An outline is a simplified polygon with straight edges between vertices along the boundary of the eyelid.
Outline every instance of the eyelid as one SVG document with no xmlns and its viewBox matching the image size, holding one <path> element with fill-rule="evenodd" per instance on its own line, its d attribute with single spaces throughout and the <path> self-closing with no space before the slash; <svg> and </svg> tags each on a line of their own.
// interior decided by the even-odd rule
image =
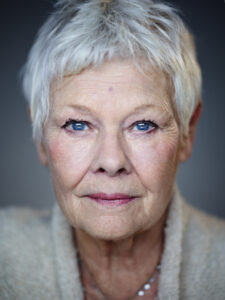
<svg viewBox="0 0 225 300">
<path fill-rule="evenodd" d="M 90 128 L 91 126 L 90 122 L 86 121 L 87 120 L 77 119 L 69 119 L 60 127 L 63 129 L 65 129 L 70 126 L 73 122 L 84 123 Z"/>
<path fill-rule="evenodd" d="M 88 135 L 92 133 L 93 133 L 93 129 L 90 122 L 89 122 L 85 120 L 77 119 L 68 119 L 61 127 L 66 134 L 69 134 L 73 136 L 74 137 L 80 137 Z"/>
<path fill-rule="evenodd" d="M 144 120 L 139 120 L 134 122 L 129 128 L 129 132 L 136 135 L 144 135 L 152 133 L 156 131 L 159 127 L 156 123 L 150 120 L 146 120 L 142 119 Z M 149 125 L 150 128 L 141 130 L 135 129 L 135 126 L 142 123 Z"/>
<path fill-rule="evenodd" d="M 158 125 L 158 123 L 160 120 L 159 116 L 158 115 L 154 113 L 150 113 L 146 111 L 145 113 L 136 114 L 132 115 L 125 119 L 124 119 L 122 127 L 125 129 L 126 128 L 128 128 L 132 126 L 138 122 L 150 122 L 156 125 Z M 156 123 L 155 118 L 159 120 Z"/>
<path fill-rule="evenodd" d="M 132 127 L 140 123 L 148 123 L 152 125 L 152 126 L 157 128 L 160 127 L 156 124 L 157 123 L 151 120 L 142 119 L 142 120 L 135 121 L 135 122 L 131 124 L 131 128 Z"/>
</svg>

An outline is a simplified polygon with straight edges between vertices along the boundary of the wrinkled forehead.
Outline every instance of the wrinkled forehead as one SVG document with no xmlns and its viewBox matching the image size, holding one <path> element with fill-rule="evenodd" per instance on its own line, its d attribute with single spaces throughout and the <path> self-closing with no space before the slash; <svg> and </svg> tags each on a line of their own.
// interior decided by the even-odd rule
<svg viewBox="0 0 225 300">
<path fill-rule="evenodd" d="M 171 82 L 166 74 L 149 65 L 143 69 L 137 68 L 134 64 L 129 61 L 109 61 L 97 67 L 90 67 L 75 75 L 71 74 L 66 76 L 61 80 L 54 80 L 51 89 L 51 106 L 56 106 L 60 108 L 64 105 L 71 104 L 75 101 L 81 102 L 80 104 L 95 100 L 96 105 L 98 98 L 112 99 L 116 98 L 122 104 L 129 100 L 129 105 L 132 106 L 132 102 L 139 102 L 143 101 L 162 106 L 167 110 L 173 110 L 172 101 L 173 90 L 172 92 Z"/>
</svg>

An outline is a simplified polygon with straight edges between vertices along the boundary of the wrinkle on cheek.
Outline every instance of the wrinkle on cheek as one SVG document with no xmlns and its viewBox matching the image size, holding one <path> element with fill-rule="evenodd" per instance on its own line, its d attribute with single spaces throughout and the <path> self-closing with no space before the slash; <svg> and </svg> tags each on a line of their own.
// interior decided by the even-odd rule
<svg viewBox="0 0 225 300">
<path fill-rule="evenodd" d="M 65 140 L 59 139 L 55 139 L 50 142 L 48 147 L 51 164 L 52 175 L 57 178 L 57 182 L 58 181 L 65 185 L 69 187 L 74 186 L 78 183 L 87 171 L 90 163 L 91 157 L 91 143 L 83 143 L 77 141 L 69 142 Z"/>
<path fill-rule="evenodd" d="M 141 182 L 146 189 L 147 193 L 146 198 L 143 204 L 143 211 L 145 215 L 149 215 L 150 210 L 158 203 L 159 199 L 153 199 L 155 192 L 159 195 L 162 194 L 160 190 L 165 191 L 163 187 L 167 185 L 169 189 L 174 179 L 177 167 L 177 160 L 179 140 L 179 132 L 176 125 L 175 125 L 168 130 L 160 135 L 154 137 L 153 136 L 151 140 L 147 141 L 142 140 L 140 143 L 136 143 L 129 148 L 132 148 L 130 159 L 133 163 L 132 163 L 135 168 L 135 171 Z M 160 207 L 157 208 L 160 210 Z"/>
<path fill-rule="evenodd" d="M 155 213 L 155 211 L 153 208 L 155 204 L 156 206 L 156 203 L 157 199 L 154 199 L 151 194 L 149 198 L 148 196 L 145 200 L 144 198 L 143 209 L 143 211 L 145 216 L 149 216 L 149 213 L 152 209 Z M 152 201 L 151 202 L 151 203 L 148 202 Z"/>
</svg>

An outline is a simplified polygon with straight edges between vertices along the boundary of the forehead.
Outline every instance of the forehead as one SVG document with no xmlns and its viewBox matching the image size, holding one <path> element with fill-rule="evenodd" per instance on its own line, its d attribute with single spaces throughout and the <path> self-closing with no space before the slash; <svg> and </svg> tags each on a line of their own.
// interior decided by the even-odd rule
<svg viewBox="0 0 225 300">
<path fill-rule="evenodd" d="M 104 105 L 119 105 L 122 110 L 123 105 L 128 108 L 127 104 L 129 101 L 129 107 L 135 106 L 138 104 L 151 104 L 169 107 L 170 105 L 170 87 L 168 79 L 163 73 L 149 66 L 148 71 L 142 72 L 135 67 L 130 61 L 112 61 L 111 62 L 107 62 L 98 67 L 86 69 L 79 74 L 65 77 L 62 81 L 56 81 L 53 83 L 51 93 L 52 97 L 51 101 L 53 106 L 61 107 L 66 105 L 79 104 L 84 104 L 94 106 L 102 105 L 102 100 L 104 100 Z"/>
</svg>

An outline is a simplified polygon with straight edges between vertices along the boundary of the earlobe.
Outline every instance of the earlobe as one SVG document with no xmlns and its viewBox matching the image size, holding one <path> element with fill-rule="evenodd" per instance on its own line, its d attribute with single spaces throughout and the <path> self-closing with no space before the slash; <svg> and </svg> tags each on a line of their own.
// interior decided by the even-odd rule
<svg viewBox="0 0 225 300">
<path fill-rule="evenodd" d="M 36 143 L 38 155 L 40 161 L 42 165 L 47 166 L 48 164 L 48 160 L 46 150 L 44 144 L 41 142 L 37 144 Z"/>
<path fill-rule="evenodd" d="M 193 147 L 194 140 L 197 124 L 201 114 L 202 108 L 202 101 L 200 101 L 196 107 L 193 113 L 189 123 L 189 128 L 188 135 L 183 138 L 183 140 L 182 144 L 180 148 L 179 157 L 179 161 L 181 162 L 185 162 L 191 155 Z"/>
</svg>

